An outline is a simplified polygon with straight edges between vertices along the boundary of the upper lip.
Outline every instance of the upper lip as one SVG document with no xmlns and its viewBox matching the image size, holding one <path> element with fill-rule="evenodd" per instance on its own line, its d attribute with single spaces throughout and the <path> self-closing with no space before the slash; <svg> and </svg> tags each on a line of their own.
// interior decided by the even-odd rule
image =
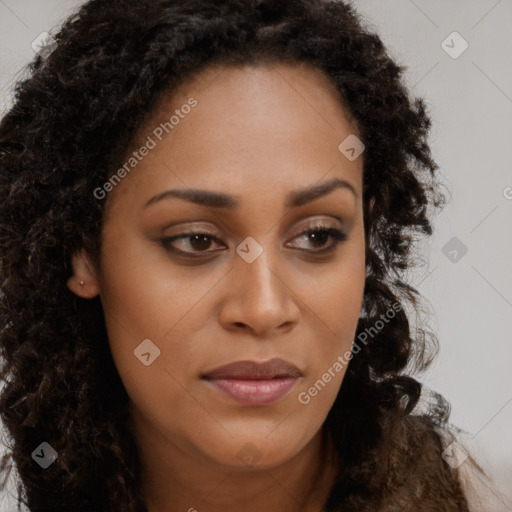
<svg viewBox="0 0 512 512">
<path fill-rule="evenodd" d="M 266 380 L 281 377 L 290 377 L 297 378 L 303 375 L 296 366 L 282 359 L 275 358 L 265 362 L 257 362 L 248 360 L 238 361 L 221 366 L 201 376 L 207 379 L 224 379 L 257 380 Z"/>
</svg>

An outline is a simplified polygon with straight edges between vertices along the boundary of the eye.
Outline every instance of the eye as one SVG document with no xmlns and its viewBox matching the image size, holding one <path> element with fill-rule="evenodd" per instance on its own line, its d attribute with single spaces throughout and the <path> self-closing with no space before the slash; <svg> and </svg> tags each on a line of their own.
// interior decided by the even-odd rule
<svg viewBox="0 0 512 512">
<path fill-rule="evenodd" d="M 201 256 L 208 253 L 216 252 L 218 251 L 207 251 L 211 246 L 213 241 L 220 244 L 221 243 L 218 239 L 215 234 L 205 231 L 191 231 L 183 233 L 171 237 L 167 237 L 159 240 L 161 244 L 166 250 L 193 257 Z M 191 247 L 193 251 L 179 249 L 172 245 L 176 241 L 183 242 L 181 247 L 186 246 Z"/>
<path fill-rule="evenodd" d="M 295 239 L 300 239 L 313 243 L 311 244 L 317 248 L 311 249 L 301 249 L 311 253 L 325 253 L 334 250 L 339 243 L 345 242 L 348 238 L 345 232 L 339 229 L 321 225 L 315 225 L 299 234 Z M 328 247 L 324 247 L 330 237 L 333 241 Z"/>
<path fill-rule="evenodd" d="M 159 240 L 160 244 L 168 251 L 191 258 L 204 256 L 225 249 L 218 249 L 210 250 L 212 243 L 223 245 L 216 235 L 207 231 L 189 231 L 170 237 L 166 237 Z M 339 229 L 321 225 L 316 225 L 300 233 L 294 240 L 305 240 L 311 243 L 315 247 L 312 249 L 299 249 L 306 252 L 313 253 L 325 253 L 334 250 L 339 243 L 345 242 L 348 238 L 345 232 Z M 330 237 L 333 241 L 328 247 L 324 247 Z M 176 242 L 180 242 L 182 248 L 176 248 Z"/>
</svg>

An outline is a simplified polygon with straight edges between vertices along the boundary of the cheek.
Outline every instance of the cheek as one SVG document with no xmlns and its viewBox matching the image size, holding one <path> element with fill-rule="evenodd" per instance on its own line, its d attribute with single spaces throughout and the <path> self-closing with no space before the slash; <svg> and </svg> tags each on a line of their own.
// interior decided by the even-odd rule
<svg viewBox="0 0 512 512">
<path fill-rule="evenodd" d="M 315 291 L 311 289 L 304 291 L 304 296 L 308 297 L 307 302 L 308 307 L 315 313 L 316 320 L 320 330 L 316 336 L 315 345 L 310 347 L 314 365 L 310 374 L 303 384 L 300 390 L 302 394 L 298 396 L 299 403 L 313 405 L 325 411 L 330 408 L 335 399 L 348 366 L 353 356 L 351 352 L 361 311 L 366 274 L 364 255 L 356 246 L 353 251 L 340 266 L 337 272 L 333 272 L 329 279 L 324 279 L 321 286 Z"/>
<path fill-rule="evenodd" d="M 366 278 L 365 257 L 362 244 L 355 243 L 342 254 L 341 261 L 330 270 L 324 273 L 318 282 L 309 278 L 302 292 L 305 304 L 313 311 L 326 335 L 326 346 L 332 349 L 341 349 L 350 345 L 356 333 L 357 323 L 360 316 Z"/>
<path fill-rule="evenodd" d="M 190 267 L 185 269 L 173 263 L 163 248 L 138 239 L 121 228 L 117 228 L 104 236 L 102 251 L 102 264 L 101 297 L 110 345 L 119 358 L 128 364 L 134 362 L 125 354 L 133 354 L 133 350 L 145 339 L 160 340 L 166 341 L 178 329 L 182 329 L 203 299 L 215 286 L 219 279 L 219 274 L 199 265 L 191 271 Z"/>
<path fill-rule="evenodd" d="M 360 313 L 363 295 L 365 278 L 364 270 L 355 272 L 342 272 L 325 280 L 322 284 L 321 289 L 311 290 L 307 293 L 306 305 L 312 309 L 333 340 L 345 339 L 355 329 Z"/>
<path fill-rule="evenodd" d="M 160 268 L 147 260 L 147 255 L 120 230 L 111 231 L 112 236 L 104 238 L 102 249 L 102 260 L 101 299 L 110 349 L 117 369 L 130 397 L 137 396 L 149 406 L 158 404 L 158 397 L 155 390 L 160 388 L 164 379 L 168 376 L 161 364 L 167 348 L 161 343 L 164 336 L 184 314 L 182 310 L 192 299 L 187 299 L 187 295 L 193 295 L 191 291 L 174 286 L 172 290 L 167 287 Z"/>
</svg>

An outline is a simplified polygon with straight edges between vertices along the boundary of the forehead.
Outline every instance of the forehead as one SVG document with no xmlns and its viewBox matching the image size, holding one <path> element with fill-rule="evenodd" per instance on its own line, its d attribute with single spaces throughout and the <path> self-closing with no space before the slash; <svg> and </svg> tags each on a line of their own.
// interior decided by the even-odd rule
<svg viewBox="0 0 512 512">
<path fill-rule="evenodd" d="M 201 103 L 202 110 L 205 114 L 224 109 L 219 121 L 227 121 L 231 113 L 255 117 L 259 114 L 269 116 L 274 124 L 277 118 L 274 114 L 280 115 L 285 109 L 291 109 L 302 115 L 315 115 L 333 130 L 339 129 L 340 121 L 350 127 L 353 132 L 358 132 L 357 124 L 348 111 L 342 104 L 339 92 L 330 78 L 321 70 L 307 63 L 257 63 L 237 66 L 217 65 L 209 66 L 186 80 L 176 89 L 162 94 L 140 131 L 145 132 L 157 122 L 167 119 L 169 114 L 182 107 L 193 94 Z"/>
<path fill-rule="evenodd" d="M 348 136 L 358 134 L 357 125 L 339 99 L 339 93 L 328 77 L 318 70 L 303 64 L 293 65 L 276 64 L 272 65 L 248 65 L 237 67 L 211 66 L 185 82 L 175 90 L 163 94 L 139 131 L 134 147 L 140 147 L 151 138 L 153 147 L 149 153 L 117 188 L 121 189 L 131 183 L 133 190 L 139 192 L 152 181 L 155 194 L 163 186 L 197 186 L 201 188 L 239 190 L 265 185 L 280 188 L 293 188 L 310 185 L 324 177 L 328 179 L 335 177 L 351 179 L 355 188 L 361 187 L 362 159 L 351 162 L 340 153 L 338 146 Z"/>
</svg>

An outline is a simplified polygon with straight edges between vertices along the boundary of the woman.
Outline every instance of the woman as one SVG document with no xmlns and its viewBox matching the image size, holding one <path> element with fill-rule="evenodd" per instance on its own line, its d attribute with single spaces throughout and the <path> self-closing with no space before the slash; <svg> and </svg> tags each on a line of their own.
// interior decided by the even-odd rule
<svg viewBox="0 0 512 512">
<path fill-rule="evenodd" d="M 144 511 L 151 512 L 243 510 L 326 511 L 470 510 L 462 471 L 479 471 L 470 458 L 465 459 L 447 423 L 450 405 L 436 393 L 424 411 L 417 411 L 422 385 L 409 374 L 427 368 L 435 354 L 436 340 L 424 324 L 413 332 L 408 322 L 421 301 L 404 276 L 414 263 L 413 240 L 432 233 L 429 207 L 441 209 L 444 199 L 427 142 L 430 121 L 422 99 L 411 99 L 401 80 L 402 68 L 390 59 L 380 39 L 366 30 L 353 8 L 341 2 L 321 0 L 120 1 L 91 0 L 63 25 L 50 49 L 33 62 L 30 77 L 17 85 L 15 103 L 0 125 L 2 325 L 3 388 L 0 411 L 11 438 L 11 455 L 21 480 L 19 500 L 35 511 Z"/>
</svg>

